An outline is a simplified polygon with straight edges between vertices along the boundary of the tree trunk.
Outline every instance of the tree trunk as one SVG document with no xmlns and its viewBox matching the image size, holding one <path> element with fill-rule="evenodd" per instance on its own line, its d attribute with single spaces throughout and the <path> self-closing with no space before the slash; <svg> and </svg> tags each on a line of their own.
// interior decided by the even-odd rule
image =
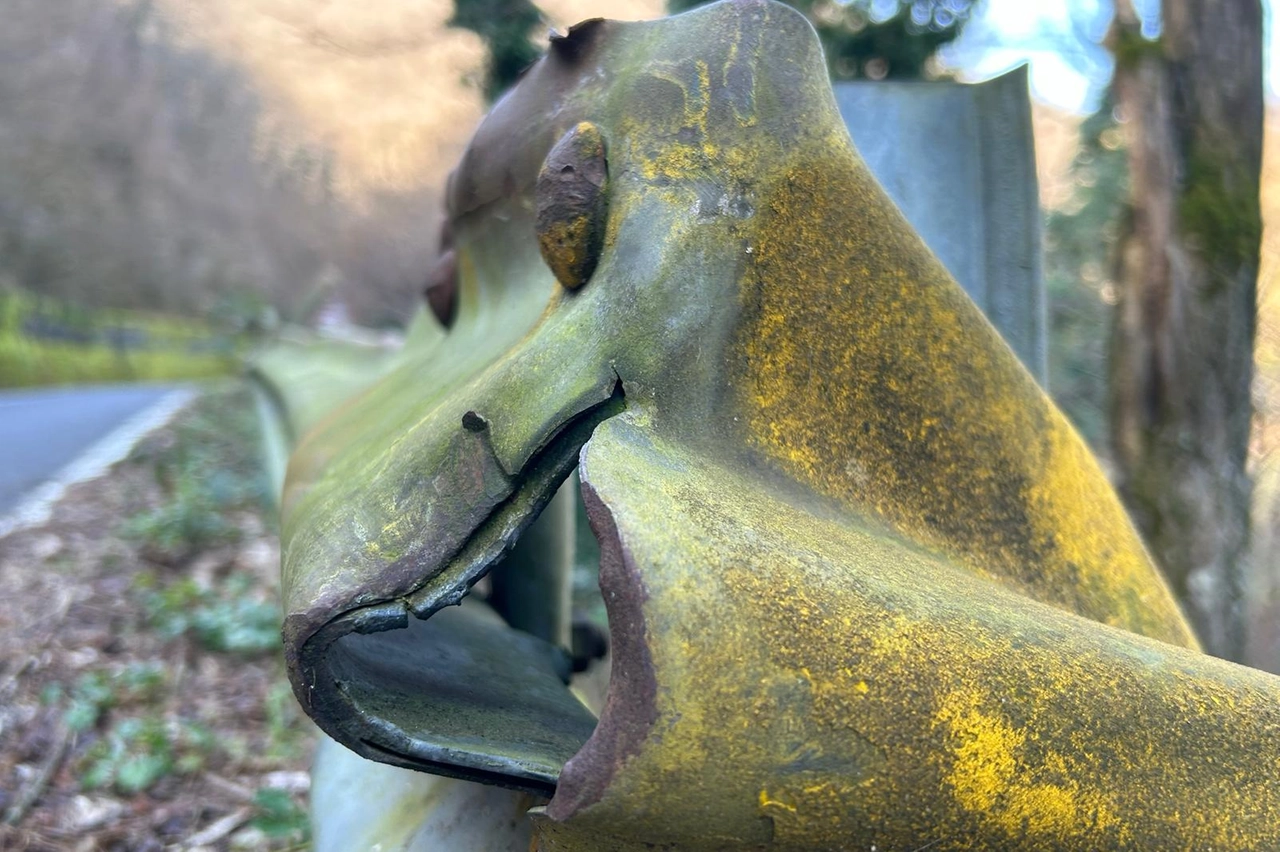
<svg viewBox="0 0 1280 852">
<path fill-rule="evenodd" d="M 1119 0 L 1111 40 L 1116 55 L 1115 94 L 1126 126 L 1131 180 L 1131 220 L 1117 252 L 1118 303 L 1110 363 L 1112 438 L 1123 497 L 1209 652 L 1238 660 L 1244 649 L 1243 593 L 1248 551 L 1251 483 L 1245 469 L 1252 410 L 1250 395 L 1261 228 L 1259 189 L 1263 139 L 1262 14 L 1259 0 L 1163 0 L 1163 33 L 1158 41 L 1143 40 L 1130 0 Z"/>
</svg>

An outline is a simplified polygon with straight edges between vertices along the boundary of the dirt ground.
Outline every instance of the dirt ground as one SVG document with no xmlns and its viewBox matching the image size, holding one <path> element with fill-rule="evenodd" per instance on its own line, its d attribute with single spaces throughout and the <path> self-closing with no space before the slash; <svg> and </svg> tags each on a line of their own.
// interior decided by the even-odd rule
<svg viewBox="0 0 1280 852">
<path fill-rule="evenodd" d="M 297 707 L 285 679 L 279 648 L 277 590 L 278 547 L 269 499 L 256 457 L 257 438 L 249 398 L 242 388 L 217 388 L 144 440 L 105 477 L 70 488 L 45 524 L 0 538 L 0 850 L 306 849 L 305 806 L 314 731 Z"/>
</svg>

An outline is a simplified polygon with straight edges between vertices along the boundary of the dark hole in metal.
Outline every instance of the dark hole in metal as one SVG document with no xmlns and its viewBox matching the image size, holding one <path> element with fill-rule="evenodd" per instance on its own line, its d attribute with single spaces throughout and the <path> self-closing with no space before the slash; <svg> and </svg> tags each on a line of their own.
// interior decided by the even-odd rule
<svg viewBox="0 0 1280 852">
<path fill-rule="evenodd" d="M 569 688 L 570 680 L 608 652 L 602 601 L 597 585 L 599 550 L 593 535 L 572 529 L 583 512 L 574 474 L 579 451 L 597 424 L 625 408 L 620 381 L 609 399 L 572 418 L 526 466 L 535 485 L 538 502 L 519 535 L 470 582 L 470 591 L 458 607 L 407 600 L 403 604 L 430 615 L 421 619 L 390 601 L 384 614 L 364 621 L 365 627 L 338 637 L 323 654 L 318 691 L 329 693 L 330 717 L 356 738 L 338 737 L 370 757 L 399 766 L 552 796 L 565 762 L 580 750 L 596 728 L 596 717 Z M 607 686 L 607 668 L 599 667 L 586 691 L 602 700 Z M 542 565 L 537 557 L 557 549 L 561 557 Z M 476 414 L 469 427 L 488 423 Z M 586 553 L 573 554 L 587 539 Z"/>
</svg>

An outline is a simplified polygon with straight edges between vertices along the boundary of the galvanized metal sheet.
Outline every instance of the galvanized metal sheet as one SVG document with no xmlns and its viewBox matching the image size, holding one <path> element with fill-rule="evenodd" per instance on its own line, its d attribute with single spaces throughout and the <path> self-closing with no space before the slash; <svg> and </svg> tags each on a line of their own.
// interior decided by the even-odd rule
<svg viewBox="0 0 1280 852">
<path fill-rule="evenodd" d="M 1026 66 L 982 83 L 863 81 L 840 83 L 834 87 L 837 103 L 857 149 L 892 200 L 960 284 L 986 314 L 1043 386 L 1047 380 L 1046 297 L 1042 276 L 1041 224 Z"/>
<path fill-rule="evenodd" d="M 364 759 L 328 738 L 322 736 L 312 769 L 311 803 L 314 852 L 495 852 L 528 852 L 533 828 L 524 813 L 539 800 L 519 792 L 394 767 Z"/>
</svg>

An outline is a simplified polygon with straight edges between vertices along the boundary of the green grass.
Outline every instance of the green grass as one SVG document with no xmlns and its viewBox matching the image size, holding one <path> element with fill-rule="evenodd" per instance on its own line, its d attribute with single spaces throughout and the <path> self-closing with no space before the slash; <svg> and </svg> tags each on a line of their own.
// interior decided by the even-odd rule
<svg viewBox="0 0 1280 852">
<path fill-rule="evenodd" d="M 144 558 L 167 569 L 179 566 L 200 552 L 239 541 L 243 534 L 236 517 L 246 512 L 261 516 L 269 524 L 275 522 L 269 486 L 256 454 L 257 422 L 247 388 L 240 384 L 233 390 L 216 391 L 204 396 L 176 427 L 171 442 L 144 442 L 133 453 L 132 460 L 149 466 L 166 499 L 158 505 L 124 520 L 121 536 L 137 543 Z M 166 571 L 139 573 L 133 583 L 134 593 L 139 596 L 150 628 L 166 639 L 187 635 L 208 651 L 251 656 L 280 651 L 280 609 L 274 599 L 264 599 L 258 578 L 235 572 L 210 588 L 203 588 L 191 579 Z"/>
<path fill-rule="evenodd" d="M 198 724 L 184 720 L 167 721 L 156 714 L 142 717 L 125 717 L 112 724 L 80 760 L 80 783 L 84 789 L 110 788 L 123 795 L 131 795 L 148 790 L 161 779 L 170 774 L 188 775 L 203 769 L 206 759 L 216 748 L 215 737 L 209 730 Z"/>
<path fill-rule="evenodd" d="M 184 637 L 202 652 L 249 660 L 281 655 L 280 608 L 259 577 L 237 571 L 204 588 L 180 569 L 201 553 L 242 541 L 244 516 L 257 515 L 269 529 L 275 522 L 273 503 L 256 453 L 257 421 L 248 388 L 242 382 L 211 387 L 167 433 L 139 443 L 128 460 L 149 470 L 164 498 L 150 508 L 123 520 L 119 530 L 154 567 L 134 574 L 129 594 L 141 609 L 141 627 L 168 646 Z M 171 672 L 158 663 L 134 664 L 113 676 L 101 671 L 86 673 L 65 687 L 54 685 L 45 699 L 63 705 L 67 727 L 93 737 L 92 745 L 78 758 L 76 769 L 81 787 L 130 796 L 146 792 L 166 777 L 196 775 L 209 765 L 236 759 L 237 741 L 216 736 L 204 723 L 165 711 L 165 702 L 174 687 Z M 266 754 L 286 757 L 305 745 L 306 736 L 287 684 L 283 681 L 264 698 L 263 712 L 268 722 Z M 306 842 L 306 815 L 283 790 L 262 789 L 255 795 L 253 824 L 272 840 Z"/>
<path fill-rule="evenodd" d="M 230 336 L 217 334 L 209 325 L 192 319 L 120 310 L 88 310 L 39 298 L 19 290 L 0 289 L 0 387 L 22 387 L 61 384 L 81 384 L 121 381 L 167 381 L 200 379 L 228 375 L 239 369 L 238 343 Z M 112 345 L 123 336 L 142 342 L 132 346 Z M 55 330 L 53 335 L 32 334 L 37 327 Z"/>
<path fill-rule="evenodd" d="M 255 814 L 250 824 L 259 829 L 269 838 L 275 840 L 285 840 L 297 843 L 305 843 L 309 840 L 310 830 L 308 815 L 304 808 L 300 807 L 287 791 L 270 788 L 262 788 L 256 791 L 252 803 L 255 809 Z"/>
<path fill-rule="evenodd" d="M 274 524 L 274 507 L 270 483 L 257 456 L 258 420 L 248 388 L 241 383 L 233 390 L 214 390 L 197 402 L 189 415 L 176 426 L 172 442 L 143 442 L 133 451 L 132 460 L 149 466 L 166 499 L 158 505 L 124 520 L 119 531 L 123 538 L 140 543 L 145 556 L 161 564 L 178 564 L 202 549 L 236 542 L 242 533 L 235 520 L 238 512 L 249 511 Z"/>
<path fill-rule="evenodd" d="M 148 626 L 166 640 L 187 634 L 206 650 L 249 657 L 281 652 L 280 626 L 282 616 L 278 604 L 258 599 L 254 594 L 255 581 L 247 575 L 233 575 L 218 585 L 217 589 L 202 589 L 189 579 L 175 580 L 160 588 L 155 580 L 142 575 L 136 585 L 146 611 Z"/>
<path fill-rule="evenodd" d="M 82 674 L 67 687 L 55 682 L 46 686 L 41 697 L 45 704 L 62 704 L 64 722 L 71 731 L 86 735 L 102 726 L 89 749 L 77 758 L 77 775 L 82 789 L 111 789 L 126 796 L 145 791 L 168 774 L 190 774 L 203 768 L 206 757 L 216 749 L 215 737 L 202 725 L 188 720 L 164 718 L 158 710 L 169 687 L 169 675 L 159 662 L 133 663 L 117 674 L 95 671 Z"/>
</svg>

